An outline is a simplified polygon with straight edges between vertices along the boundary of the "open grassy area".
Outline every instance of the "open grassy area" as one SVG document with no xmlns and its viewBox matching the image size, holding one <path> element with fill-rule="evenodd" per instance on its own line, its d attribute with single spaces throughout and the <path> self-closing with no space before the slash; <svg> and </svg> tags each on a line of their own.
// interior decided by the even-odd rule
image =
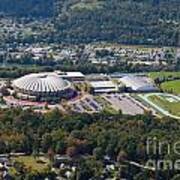
<svg viewBox="0 0 180 180">
<path fill-rule="evenodd" d="M 153 79 L 160 78 L 180 78 L 180 72 L 168 72 L 162 71 L 160 72 L 152 72 L 148 74 L 149 77 Z"/>
<path fill-rule="evenodd" d="M 26 168 L 31 169 L 33 171 L 40 172 L 47 168 L 49 163 L 49 160 L 48 159 L 44 159 L 44 157 L 42 161 L 40 158 L 36 158 L 32 156 L 19 156 L 21 157 L 16 157 L 11 160 L 14 162 L 19 162 L 24 164 Z"/>
<path fill-rule="evenodd" d="M 179 95 L 180 93 L 180 80 L 176 80 L 172 81 L 168 81 L 161 84 L 161 89 L 162 87 L 163 91 L 176 94 Z"/>
<path fill-rule="evenodd" d="M 176 100 L 171 97 L 165 96 L 155 95 L 151 95 L 153 96 L 150 96 L 147 98 L 157 105 L 167 111 L 171 114 L 176 116 L 180 116 L 180 101 Z"/>
</svg>

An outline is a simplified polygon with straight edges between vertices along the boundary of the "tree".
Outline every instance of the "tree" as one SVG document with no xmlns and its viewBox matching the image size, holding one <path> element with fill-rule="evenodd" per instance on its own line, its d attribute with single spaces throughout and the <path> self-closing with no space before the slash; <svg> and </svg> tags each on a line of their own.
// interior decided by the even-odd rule
<svg viewBox="0 0 180 180">
<path fill-rule="evenodd" d="M 123 162 L 127 161 L 127 159 L 128 157 L 126 152 L 122 150 L 118 153 L 117 160 L 117 162 L 121 163 L 125 163 Z"/>
<path fill-rule="evenodd" d="M 180 178 L 180 174 L 178 174 L 174 176 L 173 177 L 171 180 L 179 180 Z"/>
<path fill-rule="evenodd" d="M 80 160 L 79 165 L 78 172 L 79 170 L 78 175 L 78 179 L 81 180 L 85 180 L 93 178 L 95 179 L 99 179 L 102 174 L 103 169 L 103 165 L 100 161 L 96 161 L 95 159 L 88 157 L 90 158 L 82 159 Z"/>
<path fill-rule="evenodd" d="M 74 157 L 77 155 L 77 151 L 76 147 L 72 146 L 73 147 L 68 147 L 66 151 L 66 153 L 68 156 L 73 158 Z"/>
<path fill-rule="evenodd" d="M 99 160 L 103 158 L 103 152 L 101 147 L 98 147 L 94 149 L 93 152 L 93 156 L 98 160 Z"/>
<path fill-rule="evenodd" d="M 52 145 L 52 139 L 51 134 L 48 133 L 43 135 L 41 145 L 42 143 L 42 150 L 43 152 L 47 152 L 50 147 L 51 149 Z"/>
<path fill-rule="evenodd" d="M 47 154 L 49 159 L 52 165 L 53 161 L 54 163 L 54 158 L 55 154 L 53 149 L 51 148 L 49 148 Z"/>
</svg>

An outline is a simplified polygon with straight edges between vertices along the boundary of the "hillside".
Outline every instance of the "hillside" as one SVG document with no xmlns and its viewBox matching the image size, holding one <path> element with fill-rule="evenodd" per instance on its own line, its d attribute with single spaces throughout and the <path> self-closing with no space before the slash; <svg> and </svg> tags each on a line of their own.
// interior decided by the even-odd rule
<svg viewBox="0 0 180 180">
<path fill-rule="evenodd" d="M 68 13 L 62 15 L 60 20 L 58 21 L 58 25 L 62 39 L 66 38 L 67 41 L 80 42 L 78 41 L 88 42 L 93 40 L 95 41 L 100 40 L 113 41 L 128 44 L 145 44 L 168 45 L 173 45 L 175 46 L 180 45 L 179 39 L 180 25 L 180 0 L 173 0 L 169 1 L 165 0 L 158 1 L 146 0 L 112 0 L 96 1 L 98 0 L 85 3 L 77 3 L 68 7 Z"/>
<path fill-rule="evenodd" d="M 22 17 L 26 16 L 37 17 L 47 17 L 52 15 L 53 5 L 53 0 L 1 0 L 0 3 L 0 12 L 3 13 L 13 16 Z"/>
<path fill-rule="evenodd" d="M 58 11 L 58 15 L 55 22 L 58 31 L 55 38 L 56 40 L 77 43 L 81 42 L 104 41 L 108 41 L 129 44 L 146 44 L 159 45 L 180 46 L 179 34 L 180 32 L 180 0 L 83 0 L 85 1 L 77 0 L 61 0 L 59 8 L 57 7 Z M 0 10 L 10 14 L 22 16 L 44 16 L 42 17 L 52 16 L 53 12 L 53 0 L 28 0 L 28 2 L 25 0 L 1 0 L 0 5 Z"/>
</svg>

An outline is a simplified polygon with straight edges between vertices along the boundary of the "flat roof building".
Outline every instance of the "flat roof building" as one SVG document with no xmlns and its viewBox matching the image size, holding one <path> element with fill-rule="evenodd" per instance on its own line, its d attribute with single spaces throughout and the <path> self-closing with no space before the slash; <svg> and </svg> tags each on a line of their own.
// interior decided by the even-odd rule
<svg viewBox="0 0 180 180">
<path fill-rule="evenodd" d="M 154 84 L 151 79 L 144 76 L 144 77 L 129 75 L 127 76 L 126 76 L 122 78 L 120 78 L 121 84 L 122 82 L 129 91 L 142 92 L 151 92 L 158 91 L 158 89 Z"/>
<path fill-rule="evenodd" d="M 69 72 L 55 71 L 55 72 L 59 77 L 72 81 L 84 81 L 85 79 L 85 75 L 80 72 Z"/>
<path fill-rule="evenodd" d="M 90 84 L 91 88 L 91 92 L 94 93 L 113 93 L 118 92 L 118 84 L 117 86 L 114 82 L 110 81 L 91 81 Z"/>
</svg>

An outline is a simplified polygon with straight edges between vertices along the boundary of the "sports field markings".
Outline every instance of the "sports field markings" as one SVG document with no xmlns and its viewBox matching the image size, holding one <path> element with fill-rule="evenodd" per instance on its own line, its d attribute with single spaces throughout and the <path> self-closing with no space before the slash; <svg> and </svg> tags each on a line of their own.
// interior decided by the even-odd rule
<svg viewBox="0 0 180 180">
<path fill-rule="evenodd" d="M 158 96 L 158 97 L 163 99 L 164 100 L 169 101 L 169 103 L 180 102 L 180 97 L 170 94 L 154 93 L 151 93 L 147 94 L 142 94 L 138 95 L 141 99 L 147 103 L 156 110 L 162 114 L 166 116 L 168 116 L 176 119 L 180 119 L 180 116 L 174 115 L 170 113 L 170 112 L 159 105 L 153 102 L 148 98 L 154 96 Z"/>
</svg>

